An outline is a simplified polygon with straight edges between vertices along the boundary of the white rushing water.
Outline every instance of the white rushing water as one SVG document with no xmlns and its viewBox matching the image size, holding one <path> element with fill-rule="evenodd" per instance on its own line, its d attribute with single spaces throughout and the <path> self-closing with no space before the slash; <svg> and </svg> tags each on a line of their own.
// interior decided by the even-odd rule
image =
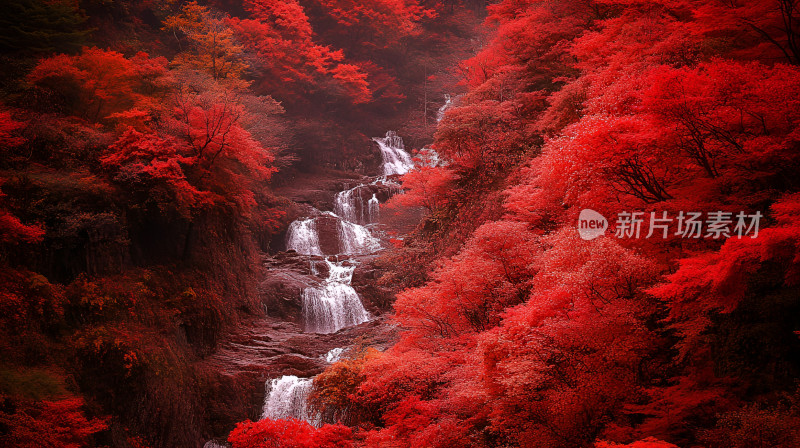
<svg viewBox="0 0 800 448">
<path fill-rule="evenodd" d="M 307 400 L 313 385 L 313 379 L 309 378 L 299 378 L 296 376 L 288 375 L 280 378 L 271 380 L 268 384 L 269 388 L 268 394 L 263 409 L 262 418 L 277 419 L 297 419 L 304 420 L 316 426 L 320 425 L 319 419 L 310 409 Z"/>
<path fill-rule="evenodd" d="M 335 196 L 334 207 L 335 214 L 347 221 L 358 224 L 371 224 L 375 222 L 369 213 L 369 207 L 371 207 L 371 199 L 367 198 L 371 191 L 369 184 L 362 184 L 353 188 L 340 192 Z M 371 196 L 377 201 L 375 194 Z"/>
<path fill-rule="evenodd" d="M 357 187 L 337 193 L 335 197 L 334 208 L 334 212 L 343 219 L 351 222 L 358 223 L 363 222 L 363 212 L 362 199 L 360 195 L 360 185 Z"/>
<path fill-rule="evenodd" d="M 215 440 L 208 440 L 203 446 L 203 448 L 230 448 L 230 446 L 226 444 L 224 444 Z"/>
<path fill-rule="evenodd" d="M 364 308 L 358 295 L 350 284 L 355 266 L 345 266 L 343 262 L 333 263 L 326 259 L 329 269 L 329 276 L 321 286 L 306 288 L 303 292 L 303 309 L 305 332 L 332 333 L 349 326 L 357 325 L 370 319 L 370 315 Z"/>
<path fill-rule="evenodd" d="M 333 363 L 338 362 L 341 358 L 344 351 L 344 349 L 342 348 L 334 348 L 327 352 L 324 358 L 328 363 Z"/>
<path fill-rule="evenodd" d="M 445 102 L 438 110 L 437 115 L 437 122 L 440 122 L 444 117 L 446 110 L 450 107 L 452 103 L 452 99 L 450 94 L 444 94 Z"/>
<path fill-rule="evenodd" d="M 369 184 L 362 184 L 350 189 L 340 192 L 335 196 L 334 207 L 335 214 L 347 221 L 358 224 L 367 225 L 379 222 L 379 209 L 380 205 L 379 200 L 369 185 L 376 185 L 379 183 L 392 189 L 394 184 L 388 182 L 384 179 L 378 179 Z"/>
<path fill-rule="evenodd" d="M 305 332 L 330 333 L 368 321 L 371 317 L 364 307 L 359 296 L 351 285 L 355 265 L 346 260 L 335 262 L 325 259 L 329 275 L 320 285 L 308 287 L 302 291 L 303 320 Z M 322 214 L 338 218 L 339 255 L 357 256 L 374 253 L 381 248 L 379 239 L 374 237 L 366 225 L 378 222 L 380 213 L 380 203 L 373 189 L 361 185 L 336 194 L 334 212 L 326 212 Z M 268 391 L 261 418 L 278 419 L 302 419 L 318 427 L 323 419 L 309 407 L 308 398 L 313 386 L 313 379 L 289 375 L 268 381 Z M 295 220 L 289 227 L 287 234 L 287 249 L 306 255 L 323 255 L 316 221 L 318 217 Z M 379 144 L 384 162 L 384 176 L 404 174 L 414 167 L 410 155 L 404 150 L 402 139 L 390 130 L 385 137 L 373 139 Z M 346 349 L 334 348 L 324 355 L 325 362 L 332 363 L 339 361 Z M 392 193 L 401 192 L 400 187 L 382 176 L 372 184 L 388 187 Z M 318 274 L 316 262 L 311 261 L 311 270 L 314 275 Z"/>
<path fill-rule="evenodd" d="M 296 220 L 290 224 L 287 235 L 287 249 L 296 251 L 297 253 L 307 255 L 323 255 L 320 246 L 315 220 L 311 218 L 300 220 Z"/>
<path fill-rule="evenodd" d="M 404 174 L 413 168 L 414 165 L 409 154 L 405 151 L 402 139 L 393 131 L 388 131 L 385 137 L 381 138 L 372 138 L 378 144 L 382 154 L 384 165 L 384 175 Z"/>
<path fill-rule="evenodd" d="M 380 240 L 373 236 L 368 228 L 348 221 L 341 220 L 339 223 L 339 233 L 340 253 L 350 255 L 365 255 L 373 253 L 381 249 Z"/>
<path fill-rule="evenodd" d="M 374 193 L 372 197 L 368 202 L 368 217 L 369 223 L 377 223 L 380 218 L 380 204 L 377 197 Z"/>
</svg>

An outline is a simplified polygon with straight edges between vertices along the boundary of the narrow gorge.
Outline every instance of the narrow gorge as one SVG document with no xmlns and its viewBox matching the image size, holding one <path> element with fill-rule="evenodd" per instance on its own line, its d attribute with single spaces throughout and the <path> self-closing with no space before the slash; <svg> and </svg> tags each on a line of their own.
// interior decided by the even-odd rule
<svg viewBox="0 0 800 448">
<path fill-rule="evenodd" d="M 356 344 L 360 350 L 368 346 L 383 350 L 391 344 L 396 333 L 394 327 L 385 320 L 390 291 L 375 284 L 376 273 L 372 263 L 387 243 L 387 232 L 391 230 L 380 218 L 380 205 L 402 190 L 395 179 L 415 167 L 411 157 L 405 150 L 402 138 L 390 130 L 384 137 L 374 138 L 374 150 L 380 152 L 382 163 L 374 176 L 346 175 L 351 177 L 317 176 L 311 179 L 312 186 L 287 192 L 297 208 L 297 218 L 291 222 L 273 254 L 265 255 L 264 276 L 261 291 L 266 318 L 257 320 L 237 330 L 210 359 L 211 365 L 233 377 L 239 376 L 264 384 L 263 405 L 259 418 L 304 420 L 316 426 L 336 422 L 314 411 L 308 403 L 314 377 L 328 365 L 348 356 Z M 205 447 L 223 446 L 219 440 L 209 440 Z"/>
</svg>

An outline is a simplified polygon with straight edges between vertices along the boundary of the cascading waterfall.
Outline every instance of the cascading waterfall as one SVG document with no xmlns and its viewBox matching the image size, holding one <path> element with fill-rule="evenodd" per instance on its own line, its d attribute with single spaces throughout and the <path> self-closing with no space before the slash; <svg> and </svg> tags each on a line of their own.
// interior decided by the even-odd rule
<svg viewBox="0 0 800 448">
<path fill-rule="evenodd" d="M 320 247 L 319 238 L 317 231 L 315 222 L 313 218 L 309 218 L 301 220 L 296 220 L 290 224 L 287 235 L 287 249 L 296 251 L 297 253 L 307 255 L 323 255 Z"/>
<path fill-rule="evenodd" d="M 371 316 L 365 309 L 358 295 L 351 285 L 355 265 L 346 261 L 332 262 L 325 258 L 328 269 L 328 275 L 321 285 L 307 288 L 302 293 L 304 328 L 306 332 L 333 333 L 343 328 L 360 324 L 369 320 Z M 338 218 L 338 230 L 340 253 L 346 255 L 364 255 L 373 253 L 380 249 L 380 241 L 372 235 L 369 229 L 361 224 L 370 224 L 378 221 L 380 210 L 379 200 L 374 192 L 369 200 L 365 201 L 363 184 L 354 188 L 337 193 L 335 200 L 335 213 L 327 212 L 323 213 Z M 301 419 L 320 427 L 323 418 L 309 408 L 308 398 L 313 386 L 313 379 L 287 375 L 268 382 L 269 389 L 264 405 L 262 418 L 277 419 Z M 315 217 L 295 220 L 289 227 L 287 235 L 287 248 L 300 254 L 323 256 Z M 414 164 L 404 149 L 402 140 L 394 131 L 389 131 L 384 138 L 374 138 L 381 150 L 384 161 L 384 176 L 404 174 L 413 168 Z M 329 363 L 338 362 L 345 349 L 336 348 L 329 351 L 323 358 Z M 372 182 L 380 182 L 399 193 L 400 187 L 383 177 Z M 312 274 L 317 275 L 316 265 L 311 262 Z M 345 414 L 343 409 L 339 419 Z"/>
<path fill-rule="evenodd" d="M 374 193 L 372 197 L 368 202 L 368 218 L 370 223 L 375 223 L 379 221 L 380 217 L 380 207 L 379 200 Z"/>
<path fill-rule="evenodd" d="M 372 191 L 369 185 L 374 185 L 379 181 L 377 180 L 369 184 L 361 184 L 353 188 L 340 192 L 335 196 L 334 207 L 334 211 L 338 216 L 347 221 L 358 224 L 371 224 L 377 221 L 371 219 L 369 212 L 369 208 L 371 205 L 371 199 L 367 201 L 367 195 Z M 378 200 L 373 192 L 372 197 L 376 201 Z"/>
<path fill-rule="evenodd" d="M 450 94 L 444 94 L 445 102 L 438 110 L 437 115 L 437 122 L 440 122 L 444 117 L 446 110 L 450 107 L 452 103 L 452 99 Z"/>
<path fill-rule="evenodd" d="M 373 253 L 380 249 L 380 241 L 372 235 L 368 228 L 354 223 L 343 220 L 339 222 L 339 232 L 340 252 L 344 254 L 353 255 L 365 255 Z"/>
<path fill-rule="evenodd" d="M 372 138 L 378 144 L 381 151 L 384 163 L 384 175 L 388 176 L 396 174 L 402 175 L 411 170 L 414 165 L 409 154 L 404 149 L 402 138 L 398 136 L 394 131 L 388 131 L 385 137 L 381 138 Z"/>
<path fill-rule="evenodd" d="M 305 332 L 332 333 L 349 326 L 357 325 L 370 319 L 370 315 L 364 308 L 358 295 L 350 284 L 355 266 L 345 266 L 343 262 L 333 263 L 326 259 L 329 270 L 328 277 L 321 286 L 306 288 L 303 292 L 303 311 Z"/>
<path fill-rule="evenodd" d="M 334 204 L 334 212 L 340 217 L 345 220 L 356 223 L 363 222 L 363 207 L 361 207 L 361 198 L 358 192 L 360 186 L 337 193 Z"/>
<path fill-rule="evenodd" d="M 265 404 L 263 409 L 262 418 L 277 419 L 289 419 L 293 418 L 307 421 L 313 425 L 319 426 L 321 420 L 310 410 L 307 400 L 313 385 L 313 379 L 309 378 L 299 378 L 296 376 L 288 375 L 280 378 L 271 380 L 270 387 Z"/>
<path fill-rule="evenodd" d="M 334 206 L 334 210 L 335 214 L 347 221 L 358 224 L 367 225 L 379 222 L 379 200 L 373 186 L 378 185 L 385 187 L 389 187 L 390 192 L 394 193 L 398 189 L 396 184 L 392 183 L 382 177 L 374 180 L 371 184 L 361 184 L 350 189 L 339 192 L 335 197 Z"/>
</svg>

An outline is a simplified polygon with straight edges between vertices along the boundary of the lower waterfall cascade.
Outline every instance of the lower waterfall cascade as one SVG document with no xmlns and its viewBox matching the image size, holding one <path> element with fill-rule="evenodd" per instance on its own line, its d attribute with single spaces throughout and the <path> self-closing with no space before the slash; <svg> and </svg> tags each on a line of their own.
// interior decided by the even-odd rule
<svg viewBox="0 0 800 448">
<path fill-rule="evenodd" d="M 315 425 L 319 425 L 319 420 L 310 410 L 308 406 L 307 400 L 312 388 L 313 383 L 313 379 L 307 378 L 298 378 L 297 376 L 287 375 L 278 379 L 274 379 L 268 382 L 269 388 L 269 392 L 263 408 L 262 418 L 279 419 L 289 419 L 291 418 L 303 420 Z"/>
</svg>

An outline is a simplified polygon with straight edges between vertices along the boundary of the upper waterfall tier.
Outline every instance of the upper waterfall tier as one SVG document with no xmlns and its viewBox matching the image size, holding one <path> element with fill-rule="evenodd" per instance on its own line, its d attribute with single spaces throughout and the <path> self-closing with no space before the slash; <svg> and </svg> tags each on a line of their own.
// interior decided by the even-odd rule
<svg viewBox="0 0 800 448">
<path fill-rule="evenodd" d="M 384 203 L 402 190 L 399 185 L 381 177 L 369 183 L 363 183 L 337 193 L 334 199 L 334 212 L 344 220 L 357 224 L 366 225 L 378 223 L 380 203 Z"/>
<path fill-rule="evenodd" d="M 384 163 L 384 175 L 388 176 L 397 174 L 401 175 L 411 170 L 415 166 L 409 154 L 405 151 L 402 138 L 397 135 L 394 131 L 388 131 L 385 137 L 381 138 L 376 137 L 372 139 L 379 145 Z"/>
<path fill-rule="evenodd" d="M 331 212 L 326 212 L 314 217 L 301 219 L 293 222 L 288 229 L 286 246 L 288 250 L 293 250 L 300 254 L 307 255 L 368 255 L 381 249 L 379 238 L 374 237 L 366 227 L 343 219 Z"/>
</svg>

